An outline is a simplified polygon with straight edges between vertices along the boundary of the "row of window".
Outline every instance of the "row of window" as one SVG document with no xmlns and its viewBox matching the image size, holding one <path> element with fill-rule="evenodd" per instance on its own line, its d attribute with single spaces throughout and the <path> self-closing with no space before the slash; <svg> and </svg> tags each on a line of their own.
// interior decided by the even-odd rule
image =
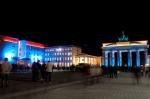
<svg viewBox="0 0 150 99">
<path fill-rule="evenodd" d="M 45 50 L 46 52 L 57 51 L 56 47 L 55 49 L 47 49 Z M 65 51 L 72 50 L 72 48 L 61 48 L 61 51 Z"/>
<path fill-rule="evenodd" d="M 61 58 L 63 57 L 59 57 L 55 58 L 45 58 L 45 61 L 51 61 L 56 60 L 57 61 L 68 60 L 72 60 L 72 57 L 67 57 Z"/>
<path fill-rule="evenodd" d="M 27 50 L 34 50 L 39 51 L 43 51 L 43 49 L 30 46 L 26 47 Z"/>
<path fill-rule="evenodd" d="M 68 53 L 55 53 L 53 54 L 57 56 L 58 55 L 68 55 L 68 56 L 73 54 L 70 52 Z M 51 54 L 49 53 L 45 53 L 45 56 L 51 56 Z"/>
<path fill-rule="evenodd" d="M 68 67 L 72 65 L 72 63 L 66 62 L 60 62 L 58 63 L 53 63 L 55 66 L 59 66 L 57 65 L 62 66 L 68 66 Z"/>
</svg>

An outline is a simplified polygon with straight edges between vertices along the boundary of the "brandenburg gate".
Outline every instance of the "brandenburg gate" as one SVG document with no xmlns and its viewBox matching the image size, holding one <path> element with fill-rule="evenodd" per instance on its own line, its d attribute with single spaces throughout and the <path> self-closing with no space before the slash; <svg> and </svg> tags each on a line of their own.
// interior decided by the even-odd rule
<svg viewBox="0 0 150 99">
<path fill-rule="evenodd" d="M 102 46 L 102 53 L 103 61 L 103 65 L 107 67 L 108 66 L 123 66 L 123 57 L 122 55 L 125 51 L 127 54 L 127 66 L 129 67 L 133 66 L 133 58 L 132 53 L 135 53 L 135 58 L 136 56 L 135 61 L 136 59 L 135 64 L 138 68 L 139 67 L 141 66 L 140 60 L 141 62 L 140 53 L 141 52 L 145 53 L 144 54 L 144 64 L 142 65 L 147 66 L 149 64 L 148 53 L 148 49 L 149 47 L 148 42 L 147 40 L 139 41 L 128 41 L 128 37 L 125 36 L 123 32 L 123 36 L 121 38 L 117 38 L 119 39 L 119 42 L 111 43 L 103 43 Z"/>
</svg>

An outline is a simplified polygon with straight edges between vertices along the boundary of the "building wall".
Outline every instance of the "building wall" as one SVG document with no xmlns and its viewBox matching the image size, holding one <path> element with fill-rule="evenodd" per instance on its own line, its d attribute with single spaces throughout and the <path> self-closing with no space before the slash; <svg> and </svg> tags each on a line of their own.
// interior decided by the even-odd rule
<svg viewBox="0 0 150 99">
<path fill-rule="evenodd" d="M 45 62 L 49 61 L 53 63 L 56 67 L 57 65 L 61 66 L 65 66 L 68 67 L 72 65 L 73 63 L 74 65 L 74 61 L 75 55 L 76 55 L 81 52 L 81 49 L 77 47 L 73 46 L 53 46 L 55 47 L 50 47 L 45 49 L 45 57 L 44 55 L 45 59 Z"/>
<path fill-rule="evenodd" d="M 40 46 L 42 46 L 42 44 L 36 43 L 24 40 L 19 40 L 15 38 L 5 36 L 1 36 L 0 34 L 0 59 L 3 60 L 4 58 L 8 58 L 8 61 L 11 63 L 17 63 L 17 62 L 22 60 L 23 61 L 31 63 L 35 61 L 40 60 L 42 63 L 44 60 L 43 61 L 44 57 L 44 48 Z"/>
<path fill-rule="evenodd" d="M 75 64 L 77 65 L 81 63 L 91 64 L 89 65 L 93 66 L 96 65 L 101 66 L 101 58 L 99 57 L 94 56 L 90 55 L 85 55 L 87 54 L 83 55 L 78 55 L 77 54 L 76 59 L 75 63 L 76 62 Z"/>
<path fill-rule="evenodd" d="M 79 62 L 78 63 L 76 55 L 77 56 L 82 53 L 82 51 L 80 47 L 75 46 L 71 45 L 65 46 L 59 46 L 47 47 L 46 49 L 45 45 L 38 43 L 33 42 L 24 40 L 20 40 L 15 38 L 5 36 L 1 36 L 0 34 L 0 59 L 8 58 L 9 62 L 12 63 L 16 63 L 21 60 L 22 61 L 30 63 L 37 62 L 37 60 L 40 60 L 41 62 L 45 62 L 49 61 L 53 63 L 56 66 L 64 66 L 68 67 L 72 65 L 77 65 L 79 63 L 83 63 L 82 61 L 84 61 L 81 58 Z M 90 64 L 94 65 L 95 64 L 99 64 L 100 59 L 99 59 L 96 57 L 88 57 L 84 59 L 85 60 L 84 63 L 89 63 Z"/>
<path fill-rule="evenodd" d="M 11 42 L 1 41 L 0 44 L 0 59 L 3 60 L 4 58 L 8 58 L 8 61 L 11 63 L 16 63 L 16 62 L 18 58 L 18 44 L 16 43 Z"/>
<path fill-rule="evenodd" d="M 29 61 L 32 63 L 33 62 L 37 62 L 37 60 L 40 60 L 42 63 L 44 60 L 44 49 L 31 46 L 27 46 L 26 51 L 26 58 L 31 60 Z"/>
</svg>

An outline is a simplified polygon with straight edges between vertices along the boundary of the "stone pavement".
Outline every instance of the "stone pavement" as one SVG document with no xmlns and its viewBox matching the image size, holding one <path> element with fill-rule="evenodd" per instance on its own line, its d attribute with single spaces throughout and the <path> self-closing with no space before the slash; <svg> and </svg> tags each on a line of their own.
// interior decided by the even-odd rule
<svg viewBox="0 0 150 99">
<path fill-rule="evenodd" d="M 32 77 L 30 73 L 22 74 L 24 73 L 20 74 L 22 73 L 19 74 L 11 74 L 11 78 L 10 76 L 11 79 L 9 85 L 9 87 L 7 88 L 0 88 L 0 96 L 2 96 L 2 95 L 5 96 L 9 94 L 15 94 L 19 92 L 23 92 L 27 91 L 36 90 L 40 88 L 50 87 L 49 86 L 51 85 L 43 81 L 32 82 L 31 77 Z M 68 83 L 74 81 L 78 81 L 76 80 L 82 79 L 81 74 L 82 73 L 68 72 L 56 72 L 52 73 L 52 85 L 55 86 L 53 85 L 58 85 Z M 1 97 L 0 98 L 1 99 Z"/>
<path fill-rule="evenodd" d="M 85 85 L 81 82 L 70 84 L 67 86 L 50 89 L 46 90 L 42 92 L 37 93 L 33 93 L 15 97 L 13 99 L 150 99 L 150 80 L 147 78 L 142 78 L 140 83 L 141 84 L 137 85 L 135 79 L 133 79 L 131 74 L 127 73 L 121 73 L 118 79 L 101 78 L 99 83 L 97 83 L 90 85 Z M 11 99 L 12 99 L 12 97 L 10 98 Z"/>
</svg>

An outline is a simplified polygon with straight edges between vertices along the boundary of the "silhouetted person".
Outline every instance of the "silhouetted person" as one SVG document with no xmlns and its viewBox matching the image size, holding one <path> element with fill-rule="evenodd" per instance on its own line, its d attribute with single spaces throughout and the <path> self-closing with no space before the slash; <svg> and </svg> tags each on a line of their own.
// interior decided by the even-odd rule
<svg viewBox="0 0 150 99">
<path fill-rule="evenodd" d="M 111 65 L 109 68 L 110 78 L 113 78 L 114 69 Z"/>
<path fill-rule="evenodd" d="M 135 67 L 134 65 L 133 69 L 134 75 L 136 79 L 138 85 L 139 83 L 140 78 L 141 74 L 140 76 L 141 72 L 141 69 L 139 67 Z"/>
<path fill-rule="evenodd" d="M 0 80 L 1 78 L 2 66 L 1 68 L 2 64 L 2 61 L 0 59 Z"/>
<path fill-rule="evenodd" d="M 12 68 L 12 65 L 8 62 L 8 58 L 5 58 L 4 61 L 1 66 L 1 87 L 8 87 L 8 79 L 10 72 Z"/>
<path fill-rule="evenodd" d="M 33 62 L 32 67 L 32 81 L 37 81 L 38 77 L 38 71 L 39 73 L 38 68 L 38 67 L 36 63 L 37 62 Z"/>
<path fill-rule="evenodd" d="M 40 63 L 40 60 L 38 60 L 36 64 L 37 64 L 38 70 L 38 74 L 37 75 L 38 79 L 41 79 L 42 77 L 42 67 Z"/>
<path fill-rule="evenodd" d="M 114 66 L 114 77 L 117 78 L 118 77 L 118 73 L 117 70 L 118 72 L 117 66 Z"/>
<path fill-rule="evenodd" d="M 46 66 L 45 61 L 42 65 L 42 69 L 41 73 L 43 81 L 44 80 L 46 80 Z"/>
</svg>

